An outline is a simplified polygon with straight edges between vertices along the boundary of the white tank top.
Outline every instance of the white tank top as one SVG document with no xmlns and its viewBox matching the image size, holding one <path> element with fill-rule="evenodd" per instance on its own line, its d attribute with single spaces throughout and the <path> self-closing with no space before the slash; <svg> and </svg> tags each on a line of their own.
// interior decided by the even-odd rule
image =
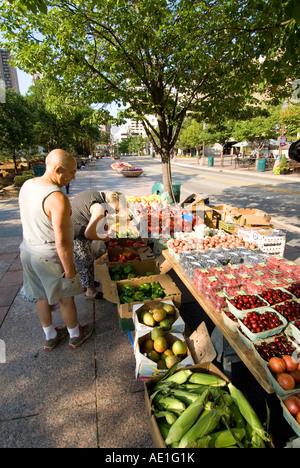
<svg viewBox="0 0 300 468">
<path fill-rule="evenodd" d="M 25 251 L 31 254 L 60 264 L 60 260 L 56 250 L 54 230 L 51 220 L 46 214 L 44 210 L 44 202 L 49 195 L 54 192 L 62 192 L 60 188 L 54 185 L 40 185 L 35 183 L 35 179 L 30 179 L 24 183 L 20 191 L 19 198 L 20 213 L 23 230 L 23 240 L 21 244 L 20 249 Z M 70 234 L 72 241 L 74 237 L 74 232 L 73 225 L 70 219 Z"/>
</svg>

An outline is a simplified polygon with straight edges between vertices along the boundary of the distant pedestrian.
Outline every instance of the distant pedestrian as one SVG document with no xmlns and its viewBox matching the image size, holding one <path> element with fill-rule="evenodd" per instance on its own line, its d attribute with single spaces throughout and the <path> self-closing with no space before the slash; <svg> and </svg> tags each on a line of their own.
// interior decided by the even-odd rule
<svg viewBox="0 0 300 468">
<path fill-rule="evenodd" d="M 23 240 L 20 247 L 24 281 L 24 293 L 26 297 L 37 300 L 37 311 L 46 339 L 44 349 L 49 352 L 54 349 L 69 332 L 69 346 L 74 349 L 81 345 L 93 332 L 93 324 L 82 326 L 78 323 L 77 311 L 73 297 L 83 292 L 75 266 L 73 254 L 73 236 L 74 232 L 71 220 L 71 207 L 68 198 L 61 190 L 75 178 L 76 168 L 76 161 L 70 154 L 60 150 L 54 150 L 46 157 L 46 171 L 43 176 L 26 181 L 21 188 L 19 199 L 21 219 L 23 230 Z M 52 322 L 52 309 L 59 302 L 61 315 L 66 327 L 60 328 L 55 328 Z"/>
</svg>

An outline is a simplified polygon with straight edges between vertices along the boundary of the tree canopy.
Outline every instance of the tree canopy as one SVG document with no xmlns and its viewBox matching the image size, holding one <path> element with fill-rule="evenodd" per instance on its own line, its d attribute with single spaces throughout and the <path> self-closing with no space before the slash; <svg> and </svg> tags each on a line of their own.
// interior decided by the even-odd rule
<svg viewBox="0 0 300 468">
<path fill-rule="evenodd" d="M 133 116 L 142 121 L 146 132 L 156 151 L 161 155 L 165 190 L 172 192 L 170 170 L 170 154 L 176 143 L 181 127 L 188 112 L 195 111 L 200 112 L 203 118 L 212 117 L 218 113 L 227 114 L 234 108 L 244 106 L 246 101 L 253 101 L 254 92 L 275 93 L 278 99 L 291 94 L 291 84 L 286 80 L 299 78 L 299 15 L 298 10 L 299 0 L 254 0 L 250 2 L 233 0 L 160 0 L 100 0 L 46 0 L 49 14 L 27 12 L 22 14 L 15 7 L 17 1 L 10 0 L 10 4 L 6 3 L 0 8 L 1 26 L 17 65 L 29 73 L 42 72 L 50 100 L 85 102 L 89 104 L 117 102 L 127 106 L 126 116 Z M 146 115 L 157 115 L 158 128 L 154 128 Z"/>
</svg>

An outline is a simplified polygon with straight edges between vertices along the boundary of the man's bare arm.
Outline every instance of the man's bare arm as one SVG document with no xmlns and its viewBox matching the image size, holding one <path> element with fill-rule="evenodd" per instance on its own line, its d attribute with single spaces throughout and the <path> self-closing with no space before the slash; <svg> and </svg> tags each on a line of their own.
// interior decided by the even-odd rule
<svg viewBox="0 0 300 468">
<path fill-rule="evenodd" d="M 45 200 L 44 207 L 45 212 L 51 218 L 55 236 L 55 241 L 58 255 L 62 264 L 66 278 L 74 278 L 76 271 L 73 254 L 73 240 L 70 236 L 71 208 L 68 198 L 61 192 L 54 192 Z"/>
</svg>

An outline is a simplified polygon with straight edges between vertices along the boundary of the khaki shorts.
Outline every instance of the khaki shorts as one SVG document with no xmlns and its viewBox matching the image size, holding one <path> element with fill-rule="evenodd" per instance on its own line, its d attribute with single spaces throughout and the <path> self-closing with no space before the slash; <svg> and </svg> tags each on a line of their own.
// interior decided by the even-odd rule
<svg viewBox="0 0 300 468">
<path fill-rule="evenodd" d="M 23 278 L 24 292 L 27 297 L 31 299 L 47 299 L 50 306 L 59 302 L 60 299 L 67 297 L 71 297 L 79 295 L 83 293 L 83 289 L 79 279 L 78 273 L 72 280 L 65 278 L 63 269 L 61 264 L 55 263 L 32 255 L 24 251 L 21 251 L 21 260 L 23 268 Z"/>
</svg>

